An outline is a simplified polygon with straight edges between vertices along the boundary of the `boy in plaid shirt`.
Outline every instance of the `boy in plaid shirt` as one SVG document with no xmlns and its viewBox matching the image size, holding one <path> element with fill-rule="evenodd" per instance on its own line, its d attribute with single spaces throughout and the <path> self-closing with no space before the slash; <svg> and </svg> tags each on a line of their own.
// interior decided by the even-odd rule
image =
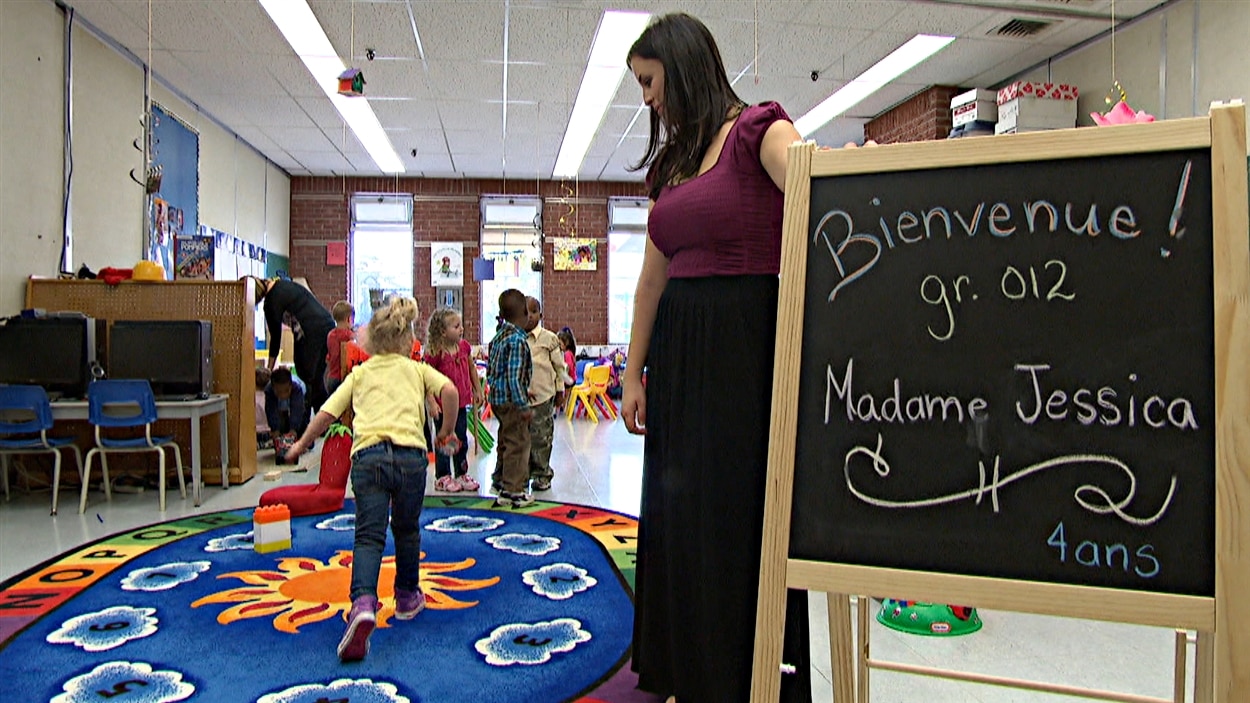
<svg viewBox="0 0 1250 703">
<path fill-rule="evenodd" d="M 499 452 L 493 482 L 497 489 L 496 507 L 523 507 L 533 503 L 534 499 L 528 491 L 530 439 L 529 424 L 533 414 L 530 408 L 529 388 L 532 371 L 532 361 L 526 333 L 523 328 L 529 316 L 524 294 L 515 289 L 507 289 L 499 297 L 500 320 L 497 332 L 489 347 L 487 379 L 489 387 L 488 400 L 499 422 Z"/>
</svg>

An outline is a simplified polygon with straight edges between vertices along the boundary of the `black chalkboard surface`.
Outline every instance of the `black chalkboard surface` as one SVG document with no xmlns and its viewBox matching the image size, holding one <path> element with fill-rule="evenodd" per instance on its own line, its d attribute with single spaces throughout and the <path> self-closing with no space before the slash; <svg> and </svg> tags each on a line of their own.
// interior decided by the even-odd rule
<svg viewBox="0 0 1250 703">
<path fill-rule="evenodd" d="M 1215 407 L 1211 151 L 1202 149 L 812 179 L 797 432 L 789 556 L 796 559 L 1204 596 L 1214 595 Z"/>
</svg>

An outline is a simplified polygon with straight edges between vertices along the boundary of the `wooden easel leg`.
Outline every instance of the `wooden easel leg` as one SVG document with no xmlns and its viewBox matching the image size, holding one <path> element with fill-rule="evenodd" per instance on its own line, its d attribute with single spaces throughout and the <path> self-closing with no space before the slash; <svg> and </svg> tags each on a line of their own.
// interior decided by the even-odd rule
<svg viewBox="0 0 1250 703">
<path fill-rule="evenodd" d="M 850 609 L 850 596 L 846 594 L 827 593 L 827 600 L 833 697 L 834 703 L 855 703 L 854 677 L 854 635 Z"/>
<path fill-rule="evenodd" d="M 1186 630 L 1175 630 L 1174 657 L 1174 687 L 1172 700 L 1176 703 L 1186 703 L 1185 692 L 1187 676 L 1187 650 L 1188 636 Z"/>
<path fill-rule="evenodd" d="M 869 703 L 870 698 L 869 673 L 868 662 L 870 658 L 870 625 L 869 610 L 873 601 L 869 596 L 860 595 L 857 599 L 858 629 L 859 645 L 857 649 L 857 674 L 856 678 L 857 686 L 857 694 L 856 703 Z"/>
<path fill-rule="evenodd" d="M 1214 699 L 1214 633 L 1197 631 L 1195 662 L 1195 668 L 1194 703 L 1213 703 Z"/>
</svg>

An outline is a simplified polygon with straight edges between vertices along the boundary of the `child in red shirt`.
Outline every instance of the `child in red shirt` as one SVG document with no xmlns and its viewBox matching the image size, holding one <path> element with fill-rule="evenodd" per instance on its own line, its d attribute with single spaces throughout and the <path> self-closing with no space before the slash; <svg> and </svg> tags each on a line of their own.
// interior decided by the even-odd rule
<svg viewBox="0 0 1250 703">
<path fill-rule="evenodd" d="M 462 405 L 470 398 L 473 404 L 481 404 L 483 397 L 481 382 L 471 355 L 471 347 L 463 338 L 463 325 L 461 316 L 451 308 L 438 308 L 429 319 L 425 362 L 449 378 L 459 391 Z M 457 416 L 455 433 L 461 445 L 452 458 L 440 452 L 435 456 L 435 490 L 442 492 L 477 491 L 481 485 L 468 473 L 467 450 L 467 426 L 466 413 L 474 410 L 462 410 Z"/>
<path fill-rule="evenodd" d="M 328 393 L 332 393 L 343 381 L 342 356 L 343 345 L 356 339 L 354 328 L 355 322 L 355 314 L 354 307 L 344 299 L 333 304 L 331 312 L 336 325 L 327 336 L 327 356 L 326 387 Z"/>
</svg>

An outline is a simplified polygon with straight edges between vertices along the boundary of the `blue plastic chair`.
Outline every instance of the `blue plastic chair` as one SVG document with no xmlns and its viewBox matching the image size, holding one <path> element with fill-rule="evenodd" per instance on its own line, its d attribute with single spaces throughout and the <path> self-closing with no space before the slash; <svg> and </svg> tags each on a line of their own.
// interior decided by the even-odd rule
<svg viewBox="0 0 1250 703">
<path fill-rule="evenodd" d="M 172 435 L 152 436 L 152 424 L 158 419 L 155 397 L 148 380 L 113 380 L 94 380 L 88 387 L 88 420 L 94 427 L 96 445 L 87 454 L 84 470 L 79 513 L 85 512 L 89 480 L 93 456 L 100 455 L 106 499 L 111 500 L 111 491 L 107 458 L 108 453 L 156 452 L 159 459 L 159 477 L 160 511 L 166 511 L 166 461 L 164 448 L 172 448 L 176 462 L 181 496 L 186 499 L 186 490 L 180 449 Z M 105 428 L 133 428 L 144 427 L 144 436 L 124 438 L 105 437 L 101 430 Z"/>
<path fill-rule="evenodd" d="M 0 437 L 0 478 L 7 502 L 10 496 L 8 477 L 9 455 L 50 453 L 54 455 L 52 489 L 51 515 L 57 515 L 59 483 L 62 457 L 60 449 L 70 449 L 74 455 L 80 478 L 84 475 L 82 455 L 73 437 L 50 437 L 47 433 L 54 425 L 49 399 L 44 388 L 32 385 L 0 385 L 0 435 L 32 435 L 37 433 L 39 437 Z"/>
</svg>

